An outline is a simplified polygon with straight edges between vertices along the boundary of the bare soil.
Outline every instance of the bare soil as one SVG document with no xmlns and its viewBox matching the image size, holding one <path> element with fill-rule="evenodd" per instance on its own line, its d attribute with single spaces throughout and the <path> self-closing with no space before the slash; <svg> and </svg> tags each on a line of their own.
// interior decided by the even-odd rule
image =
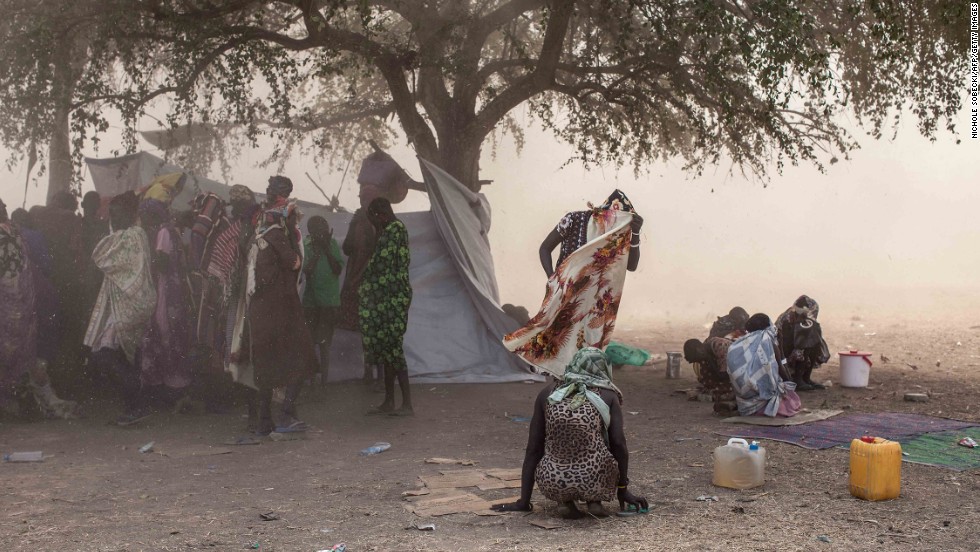
<svg viewBox="0 0 980 552">
<path fill-rule="evenodd" d="M 337 384 L 308 395 L 300 413 L 317 429 L 300 440 L 227 447 L 221 443 L 242 433 L 245 421 L 237 415 L 194 415 L 156 414 L 138 427 L 126 430 L 106 425 L 118 411 L 113 404 L 88 404 L 86 420 L 0 424 L 0 452 L 42 450 L 48 456 L 42 464 L 0 464 L 0 544 L 4 550 L 282 550 L 319 551 L 344 541 L 350 550 L 827 550 L 879 549 L 976 550 L 980 471 L 960 472 L 904 463 L 901 498 L 876 504 L 852 498 L 847 491 L 847 451 L 840 449 L 814 451 L 768 441 L 769 464 L 764 488 L 738 492 L 711 486 L 711 450 L 724 442 L 710 404 L 688 401 L 676 391 L 694 386 L 692 370 L 684 365 L 681 380 L 665 380 L 662 368 L 622 368 L 616 379 L 625 393 L 632 487 L 651 501 L 651 514 L 629 518 L 583 519 L 549 531 L 528 522 L 555 516 L 555 506 L 536 493 L 534 513 L 483 517 L 465 513 L 421 520 L 405 509 L 401 492 L 418 487 L 418 475 L 437 473 L 439 466 L 423 463 L 428 456 L 475 459 L 478 468 L 515 468 L 521 465 L 528 426 L 508 416 L 527 416 L 540 384 L 414 386 L 417 415 L 413 418 L 367 417 L 363 414 L 380 396 L 360 383 Z M 871 386 L 865 389 L 834 388 L 802 394 L 804 406 L 867 411 L 903 411 L 980 421 L 977 369 L 980 359 L 980 329 L 965 323 L 925 326 L 891 320 L 847 320 L 823 323 L 832 351 L 854 348 L 875 352 Z M 646 327 L 620 327 L 618 339 L 656 351 L 677 350 L 685 339 L 707 334 L 700 325 L 663 323 Z M 389 452 L 362 458 L 357 451 L 377 441 L 391 442 Z M 836 359 L 816 373 L 816 380 L 838 380 Z M 929 392 L 927 404 L 902 401 L 907 391 Z M 515 495 L 513 489 L 478 493 L 490 499 Z M 437 524 L 433 533 L 406 528 L 416 522 Z M 152 440 L 156 452 L 141 455 L 138 449 Z M 698 495 L 717 495 L 719 502 L 696 502 Z M 273 510 L 280 519 L 263 522 L 259 516 Z"/>
</svg>

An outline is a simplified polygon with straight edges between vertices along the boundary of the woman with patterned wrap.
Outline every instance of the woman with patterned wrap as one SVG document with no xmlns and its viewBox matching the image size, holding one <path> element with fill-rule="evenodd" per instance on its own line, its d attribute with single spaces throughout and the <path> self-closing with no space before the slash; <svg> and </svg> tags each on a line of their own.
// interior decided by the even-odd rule
<svg viewBox="0 0 980 552">
<path fill-rule="evenodd" d="M 497 511 L 531 511 L 530 499 L 535 482 L 545 497 L 560 503 L 559 514 L 570 519 L 581 516 L 575 501 L 586 501 L 589 514 L 599 517 L 608 515 L 600 502 L 612 500 L 614 493 L 622 511 L 627 504 L 644 510 L 649 506 L 645 498 L 633 495 L 629 490 L 628 466 L 629 454 L 623 429 L 622 392 L 611 382 L 611 368 L 603 352 L 597 348 L 587 347 L 577 352 L 558 382 L 543 389 L 535 401 L 522 473 L 521 497 L 517 502 L 495 506 Z"/>
<path fill-rule="evenodd" d="M 377 198 L 369 204 L 367 215 L 379 235 L 376 249 L 365 271 L 359 290 L 360 303 L 359 316 L 365 355 L 365 362 L 370 365 L 379 365 L 384 367 L 385 398 L 383 403 L 368 413 L 390 413 L 396 415 L 412 415 L 412 406 L 407 367 L 403 346 L 412 296 L 412 290 L 409 278 L 410 255 L 407 230 L 404 224 L 395 217 L 389 201 L 383 198 Z M 402 394 L 402 406 L 397 411 L 394 407 L 394 382 L 397 377 Z"/>
</svg>

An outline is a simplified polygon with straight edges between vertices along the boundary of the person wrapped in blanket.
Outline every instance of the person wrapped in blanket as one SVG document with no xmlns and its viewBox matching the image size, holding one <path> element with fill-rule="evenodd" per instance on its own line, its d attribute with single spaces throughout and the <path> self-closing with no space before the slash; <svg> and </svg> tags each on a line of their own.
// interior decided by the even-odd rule
<svg viewBox="0 0 980 552">
<path fill-rule="evenodd" d="M 592 346 L 578 350 L 559 381 L 542 389 L 535 401 L 522 472 L 520 499 L 513 503 L 495 505 L 493 509 L 499 511 L 532 511 L 531 496 L 535 483 L 544 496 L 559 503 L 559 516 L 572 519 L 583 516 L 575 502 L 584 500 L 589 514 L 600 518 L 609 515 L 600 502 L 618 499 L 621 511 L 628 505 L 642 511 L 648 508 L 647 499 L 630 493 L 628 471 L 629 456 L 623 424 L 622 393 L 611 381 L 612 370 L 603 352 Z"/>
<path fill-rule="evenodd" d="M 733 341 L 729 346 L 726 358 L 728 372 L 740 415 L 745 416 L 756 415 L 788 417 L 794 416 L 801 408 L 801 400 L 795 391 L 796 385 L 789 378 L 785 360 L 779 346 L 776 330 L 768 316 L 762 313 L 757 313 L 750 318 L 746 325 L 747 334 Z"/>
<path fill-rule="evenodd" d="M 826 389 L 824 385 L 811 381 L 812 371 L 830 359 L 829 349 L 822 336 L 821 325 L 816 321 L 819 311 L 819 305 L 815 300 L 802 294 L 793 304 L 777 318 L 775 326 L 777 330 L 781 349 L 785 352 L 789 373 L 798 391 L 808 391 L 818 389 Z"/>
<path fill-rule="evenodd" d="M 628 211 L 634 214 L 631 224 L 632 234 L 627 269 L 634 272 L 637 268 L 640 256 L 640 239 L 639 232 L 643 224 L 643 218 L 636 213 L 631 202 L 623 192 L 617 189 L 598 207 L 593 207 L 590 202 L 588 210 L 569 212 L 560 220 L 558 224 L 546 237 L 539 249 L 540 262 L 546 274 L 550 278 L 557 267 L 570 255 L 588 242 L 588 232 L 590 219 L 603 216 L 606 211 Z M 552 253 L 557 246 L 561 246 L 557 261 L 553 265 Z"/>
</svg>

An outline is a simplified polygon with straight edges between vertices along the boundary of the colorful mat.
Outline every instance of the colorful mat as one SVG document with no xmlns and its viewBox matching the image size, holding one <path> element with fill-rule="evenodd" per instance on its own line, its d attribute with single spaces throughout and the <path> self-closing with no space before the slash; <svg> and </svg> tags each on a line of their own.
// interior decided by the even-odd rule
<svg viewBox="0 0 980 552">
<path fill-rule="evenodd" d="M 971 437 L 980 443 L 980 427 L 973 427 L 959 430 L 947 431 L 927 434 L 907 440 L 900 440 L 902 447 L 904 461 L 960 471 L 980 468 L 980 448 L 971 449 L 957 444 L 962 437 Z"/>
<path fill-rule="evenodd" d="M 880 413 L 860 413 L 835 417 L 803 425 L 768 427 L 769 426 L 727 427 L 714 433 L 721 435 L 754 439 L 765 439 L 783 442 L 810 449 L 825 449 L 847 444 L 853 439 L 866 434 L 899 441 L 909 441 L 927 433 L 958 430 L 980 426 L 976 423 L 908 413 L 882 412 Z"/>
</svg>

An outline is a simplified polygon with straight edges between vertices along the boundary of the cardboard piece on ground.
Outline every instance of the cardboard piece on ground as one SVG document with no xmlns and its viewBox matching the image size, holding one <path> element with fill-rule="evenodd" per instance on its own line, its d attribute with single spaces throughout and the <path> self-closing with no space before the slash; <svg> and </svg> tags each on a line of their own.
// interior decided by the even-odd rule
<svg viewBox="0 0 980 552">
<path fill-rule="evenodd" d="M 405 500 L 409 502 L 417 502 L 427 500 L 458 494 L 465 491 L 454 488 L 444 488 L 442 489 L 422 489 L 427 492 L 419 494 L 409 495 L 403 495 Z"/>
<path fill-rule="evenodd" d="M 491 477 L 507 481 L 520 480 L 522 476 L 522 468 L 515 468 L 513 469 L 496 469 L 486 470 L 485 473 Z"/>
<path fill-rule="evenodd" d="M 421 500 L 414 503 L 413 511 L 416 515 L 423 516 L 439 516 L 457 513 L 473 512 L 483 510 L 489 510 L 491 503 L 474 494 L 465 492 L 458 493 L 429 500 Z"/>
<path fill-rule="evenodd" d="M 474 466 L 477 462 L 472 460 L 466 459 L 448 458 L 434 457 L 425 459 L 425 463 L 432 464 L 446 464 L 453 465 L 457 464 L 465 466 Z"/>
<path fill-rule="evenodd" d="M 567 527 L 568 525 L 565 523 L 560 521 L 547 518 L 542 518 L 536 519 L 529 520 L 529 523 L 534 526 L 544 529 L 549 530 Z"/>
<path fill-rule="evenodd" d="M 521 486 L 521 481 L 517 480 L 513 480 L 509 481 L 490 479 L 485 483 L 478 485 L 478 489 L 483 491 L 499 489 L 520 488 Z"/>
<path fill-rule="evenodd" d="M 429 476 L 420 477 L 427 487 L 431 489 L 456 488 L 475 487 L 488 482 L 488 478 L 481 472 L 471 471 L 468 473 L 455 473 L 447 475 Z"/>
</svg>

